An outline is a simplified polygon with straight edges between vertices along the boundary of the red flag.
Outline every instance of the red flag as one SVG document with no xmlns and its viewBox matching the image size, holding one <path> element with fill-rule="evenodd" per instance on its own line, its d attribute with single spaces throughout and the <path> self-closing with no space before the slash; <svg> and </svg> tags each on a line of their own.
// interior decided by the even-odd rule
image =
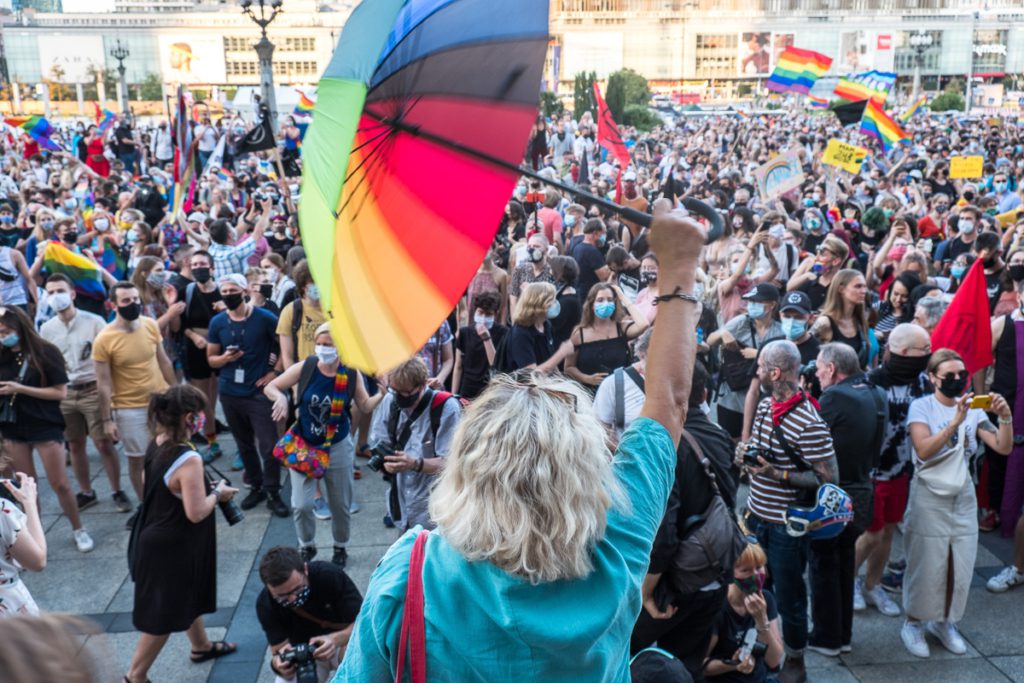
<svg viewBox="0 0 1024 683">
<path fill-rule="evenodd" d="M 616 182 L 616 186 L 615 203 L 620 205 L 622 202 L 623 191 L 622 184 L 622 177 L 625 172 L 625 168 L 623 168 L 618 171 Z"/>
<path fill-rule="evenodd" d="M 598 124 L 597 139 L 598 143 L 619 160 L 621 165 L 621 171 L 625 171 L 630 163 L 629 151 L 622 139 L 617 126 L 606 103 L 601 94 L 598 84 L 593 83 L 595 99 L 598 107 Z"/>
<path fill-rule="evenodd" d="M 101 108 L 98 102 L 94 102 L 95 114 L 95 120 L 97 125 L 100 125 L 103 117 Z"/>
<path fill-rule="evenodd" d="M 972 266 L 931 335 L 931 344 L 933 352 L 941 348 L 949 348 L 960 354 L 969 373 L 973 374 L 979 370 L 993 364 L 992 345 L 988 298 L 982 261 L 978 258 Z"/>
</svg>

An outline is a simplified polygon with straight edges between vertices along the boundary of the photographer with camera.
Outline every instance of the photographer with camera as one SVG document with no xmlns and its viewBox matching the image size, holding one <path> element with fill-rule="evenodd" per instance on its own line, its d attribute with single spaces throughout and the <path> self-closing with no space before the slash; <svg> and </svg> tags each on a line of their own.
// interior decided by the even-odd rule
<svg viewBox="0 0 1024 683">
<path fill-rule="evenodd" d="M 259 575 L 265 586 L 256 600 L 256 612 L 272 652 L 271 667 L 277 675 L 274 683 L 322 683 L 330 678 L 342 660 L 357 616 L 362 604 L 362 598 L 356 586 L 340 566 L 325 561 L 305 562 L 297 549 L 279 546 L 269 550 L 259 563 Z"/>
<path fill-rule="evenodd" d="M 817 361 L 817 376 L 823 391 L 820 399 L 821 415 L 831 432 L 836 455 L 840 485 L 853 500 L 854 520 L 835 538 L 811 541 L 810 569 L 813 624 L 809 647 L 820 654 L 835 657 L 852 642 L 853 602 L 855 571 L 855 551 L 857 538 L 870 526 L 873 513 L 871 471 L 878 461 L 885 432 L 888 404 L 884 390 L 869 383 L 860 367 L 857 353 L 847 343 L 831 342 L 821 347 Z"/>
<path fill-rule="evenodd" d="M 787 509 L 798 504 L 799 493 L 816 491 L 822 483 L 836 481 L 837 475 L 832 439 L 827 426 L 818 414 L 815 401 L 799 389 L 800 351 L 792 341 L 776 340 L 766 344 L 758 358 L 758 378 L 770 397 L 761 401 L 755 416 L 749 443 L 737 451 L 751 477 L 746 523 L 767 554 L 771 586 L 777 596 L 787 654 L 786 663 L 778 678 L 783 683 L 796 683 L 807 680 L 803 656 L 808 637 L 807 592 L 803 576 L 808 563 L 809 538 L 790 536 L 785 525 Z"/>
<path fill-rule="evenodd" d="M 461 415 L 460 403 L 450 395 L 427 388 L 428 372 L 422 358 L 416 357 L 393 369 L 388 376 L 389 389 L 374 417 L 370 441 L 376 445 L 366 466 L 377 472 L 384 470 L 390 483 L 388 495 L 389 508 L 384 525 L 393 524 L 403 530 L 419 524 L 427 528 L 434 527 L 427 510 L 430 489 L 436 476 L 441 470 Z"/>
<path fill-rule="evenodd" d="M 24 615 L 39 615 L 39 610 L 33 598 L 20 578 L 21 570 L 43 571 L 47 560 L 47 545 L 39 511 L 37 486 L 34 478 L 19 471 L 12 480 L 0 479 L 0 619 Z M 6 470 L 8 464 L 5 457 L 0 456 L 0 471 Z"/>
<path fill-rule="evenodd" d="M 202 432 L 205 420 L 205 395 L 192 385 L 180 384 L 150 398 L 148 417 L 156 435 L 146 451 L 144 476 L 145 490 L 142 505 L 129 542 L 128 555 L 129 567 L 134 584 L 133 626 L 141 633 L 127 673 L 124 678 L 125 683 L 142 683 L 172 632 L 186 631 L 192 647 L 191 662 L 198 663 L 233 653 L 237 645 L 221 641 L 210 642 L 201 615 L 216 612 L 216 526 L 213 514 L 215 507 L 232 499 L 237 491 L 222 480 L 214 484 L 205 473 L 202 457 L 190 442 L 193 435 Z"/>
</svg>

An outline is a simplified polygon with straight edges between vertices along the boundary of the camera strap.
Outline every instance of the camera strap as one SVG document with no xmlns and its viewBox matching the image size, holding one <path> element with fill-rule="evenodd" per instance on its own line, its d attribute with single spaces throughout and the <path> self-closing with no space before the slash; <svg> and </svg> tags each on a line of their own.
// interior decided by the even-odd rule
<svg viewBox="0 0 1024 683">
<path fill-rule="evenodd" d="M 421 398 L 419 403 L 402 428 L 401 433 L 397 433 L 397 426 L 401 414 L 401 410 L 396 401 L 392 401 L 388 424 L 388 431 L 392 446 L 397 451 L 403 451 L 411 435 L 412 428 L 415 423 L 430 406 L 432 402 L 433 391 L 427 390 Z"/>
<path fill-rule="evenodd" d="M 340 631 L 348 627 L 342 624 L 318 618 L 300 607 L 295 607 L 291 609 L 295 614 L 307 620 L 316 624 L 322 628 L 328 629 L 332 632 L 336 631 Z"/>
</svg>

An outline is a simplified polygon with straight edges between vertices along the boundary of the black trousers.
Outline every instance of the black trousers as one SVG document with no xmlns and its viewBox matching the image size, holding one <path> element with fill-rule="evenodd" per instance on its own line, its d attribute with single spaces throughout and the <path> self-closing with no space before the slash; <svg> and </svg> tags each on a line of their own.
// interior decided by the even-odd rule
<svg viewBox="0 0 1024 683">
<path fill-rule="evenodd" d="M 722 587 L 713 591 L 703 592 L 680 599 L 677 612 L 669 619 L 661 620 L 652 618 L 643 607 L 631 635 L 630 648 L 631 656 L 655 643 L 660 648 L 670 653 L 682 661 L 697 683 L 703 680 L 703 662 L 706 655 L 714 620 L 722 609 L 725 601 L 726 588 Z"/>
<path fill-rule="evenodd" d="M 849 523 L 838 537 L 829 540 L 811 541 L 809 562 L 812 606 L 813 629 L 809 637 L 809 642 L 817 646 L 837 649 L 852 642 L 853 596 L 855 573 L 855 542 L 863 530 Z"/>
</svg>

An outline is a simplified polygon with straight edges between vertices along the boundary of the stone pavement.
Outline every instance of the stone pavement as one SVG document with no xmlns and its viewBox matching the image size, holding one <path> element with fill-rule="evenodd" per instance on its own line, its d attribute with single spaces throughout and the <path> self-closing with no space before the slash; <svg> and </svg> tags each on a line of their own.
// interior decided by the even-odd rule
<svg viewBox="0 0 1024 683">
<path fill-rule="evenodd" d="M 1024 587 L 999 596 L 987 592 L 983 584 L 1011 558 L 1012 543 L 993 534 L 983 534 L 967 614 L 960 627 L 969 647 L 967 655 L 954 656 L 933 641 L 931 660 L 920 660 L 907 653 L 898 636 L 902 619 L 885 617 L 871 608 L 855 617 L 853 652 L 838 659 L 808 655 L 809 680 L 818 683 L 927 681 L 931 683 L 1016 681 L 1024 683 L 1024 620 Z M 125 671 L 137 639 L 131 624 L 133 594 L 125 559 L 128 537 L 124 524 L 129 515 L 117 513 L 96 454 L 90 450 L 94 485 L 101 502 L 83 513 L 83 522 L 97 543 L 94 551 L 82 555 L 75 549 L 69 524 L 61 515 L 55 496 L 43 480 L 40 484 L 40 496 L 49 549 L 49 563 L 43 572 L 23 576 L 41 609 L 89 616 L 106 632 L 107 646 L 119 672 Z M 218 611 L 206 619 L 212 637 L 236 642 L 240 649 L 234 655 L 200 665 L 188 662 L 189 644 L 183 633 L 172 636 L 149 675 L 154 683 L 272 683 L 265 640 L 255 615 L 254 603 L 261 586 L 256 570 L 260 555 L 274 545 L 296 543 L 291 519 L 272 518 L 264 506 L 247 512 L 244 522 L 229 528 L 218 510 Z M 363 592 L 375 565 L 399 533 L 382 525 L 385 484 L 361 459 L 363 478 L 355 483 L 356 499 L 364 507 L 353 518 L 348 571 Z M 330 522 L 319 522 L 317 536 L 321 559 L 331 558 Z M 232 479 L 241 482 L 240 473 L 229 473 L 230 458 L 226 456 L 214 463 Z M 235 453 L 230 435 L 221 438 L 225 454 Z M 125 466 L 122 478 L 127 488 Z"/>
</svg>

